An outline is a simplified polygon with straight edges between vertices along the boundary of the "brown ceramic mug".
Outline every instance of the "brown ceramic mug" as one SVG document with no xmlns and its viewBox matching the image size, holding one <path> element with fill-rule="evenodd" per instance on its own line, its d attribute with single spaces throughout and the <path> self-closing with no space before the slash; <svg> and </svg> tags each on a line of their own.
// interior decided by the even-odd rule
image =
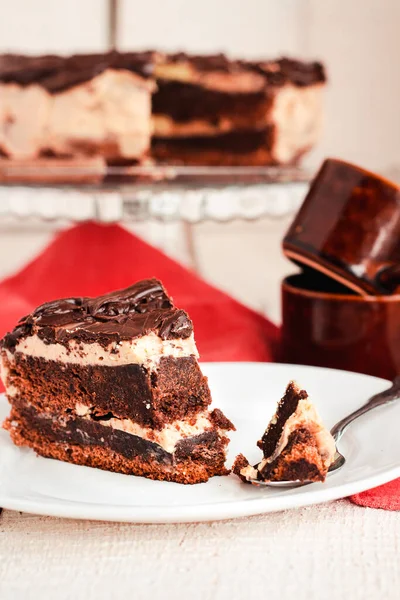
<svg viewBox="0 0 400 600">
<path fill-rule="evenodd" d="M 361 296 L 345 288 L 337 282 L 315 272 L 311 271 L 287 277 L 282 284 L 282 343 L 283 361 L 292 363 L 331 367 L 369 374 L 392 380 L 395 376 L 400 374 L 400 295 L 372 296 Z"/>
<path fill-rule="evenodd" d="M 283 250 L 287 257 L 299 264 L 308 266 L 330 276 L 349 288 L 364 295 L 391 294 L 400 289 L 400 188 L 391 182 L 351 164 L 329 158 L 324 163 L 313 182 L 301 208 L 283 241 Z"/>
</svg>

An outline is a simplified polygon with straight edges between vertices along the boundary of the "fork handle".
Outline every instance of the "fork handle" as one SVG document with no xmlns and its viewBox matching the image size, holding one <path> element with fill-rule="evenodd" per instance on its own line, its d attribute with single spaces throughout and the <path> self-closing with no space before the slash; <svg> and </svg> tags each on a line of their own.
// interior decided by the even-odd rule
<svg viewBox="0 0 400 600">
<path fill-rule="evenodd" d="M 331 434 L 336 442 L 340 439 L 346 429 L 354 420 L 372 410 L 380 406 L 388 404 L 400 398 L 400 376 L 397 376 L 393 381 L 391 387 L 384 391 L 373 396 L 361 407 L 339 421 L 331 430 Z"/>
</svg>

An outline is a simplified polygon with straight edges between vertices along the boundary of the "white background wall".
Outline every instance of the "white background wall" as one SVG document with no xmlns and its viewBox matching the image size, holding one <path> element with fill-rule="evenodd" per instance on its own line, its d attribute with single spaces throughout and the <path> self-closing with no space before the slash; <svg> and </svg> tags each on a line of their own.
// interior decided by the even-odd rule
<svg viewBox="0 0 400 600">
<path fill-rule="evenodd" d="M 399 116 L 400 78 L 400 0 L 200 0 L 120 0 L 121 6 L 119 39 L 121 48 L 161 48 L 208 52 L 223 51 L 242 56 L 270 56 L 286 54 L 308 58 L 317 57 L 324 61 L 329 68 L 330 82 L 327 98 L 327 118 L 324 141 L 308 161 L 317 165 L 325 155 L 336 155 L 384 172 L 400 163 L 400 120 Z M 101 50 L 107 46 L 107 0 L 0 0 L 0 51 L 43 52 L 63 52 Z"/>
</svg>

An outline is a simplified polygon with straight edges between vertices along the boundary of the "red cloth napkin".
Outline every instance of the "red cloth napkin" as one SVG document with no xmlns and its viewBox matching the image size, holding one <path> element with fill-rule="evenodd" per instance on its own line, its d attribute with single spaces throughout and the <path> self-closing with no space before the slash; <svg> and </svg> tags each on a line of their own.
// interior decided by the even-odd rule
<svg viewBox="0 0 400 600">
<path fill-rule="evenodd" d="M 203 361 L 271 361 L 279 359 L 279 329 L 262 316 L 241 304 L 226 294 L 207 283 L 195 274 L 119 226 L 86 223 L 71 228 L 58 234 L 50 245 L 36 258 L 18 273 L 0 283 L 0 337 L 13 328 L 19 318 L 43 302 L 57 298 L 77 295 L 94 296 L 116 289 L 126 287 L 136 280 L 154 276 L 161 279 L 179 307 L 186 309 L 194 322 L 196 341 Z M 364 506 L 394 510 L 400 510 L 400 480 L 352 497 L 353 501 Z"/>
<path fill-rule="evenodd" d="M 127 287 L 137 280 L 154 276 L 162 281 L 178 306 L 187 310 L 194 323 L 196 340 L 203 361 L 270 361 L 276 358 L 279 333 L 277 327 L 257 313 L 249 309 L 209 284 L 161 252 L 117 225 L 106 226 L 92 223 L 86 223 L 71 228 L 57 235 L 52 243 L 36 258 L 18 273 L 0 283 L 0 336 L 13 327 L 19 318 L 43 302 L 61 297 L 78 296 L 94 296 L 116 289 Z"/>
<path fill-rule="evenodd" d="M 350 499 L 356 504 L 366 507 L 373 508 L 377 508 L 395 511 L 400 510 L 400 478 L 393 481 L 362 493 L 353 495 Z"/>
</svg>

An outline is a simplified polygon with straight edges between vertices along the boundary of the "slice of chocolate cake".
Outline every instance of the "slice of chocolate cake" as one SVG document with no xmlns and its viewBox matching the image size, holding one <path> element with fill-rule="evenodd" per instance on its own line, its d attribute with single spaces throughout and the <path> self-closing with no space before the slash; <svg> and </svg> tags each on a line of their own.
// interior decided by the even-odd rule
<svg viewBox="0 0 400 600">
<path fill-rule="evenodd" d="M 192 324 L 187 314 L 175 306 L 159 281 L 153 279 L 141 281 L 126 289 L 95 298 L 70 298 L 46 303 L 21 320 L 13 331 L 5 336 L 1 345 L 1 373 L 12 412 L 4 424 L 16 445 L 27 445 L 43 456 L 117 472 L 182 483 L 204 482 L 211 476 L 228 474 L 224 464 L 228 440 L 226 432 L 235 428 L 219 409 L 209 410 L 211 401 L 210 390 L 198 364 Z"/>
<path fill-rule="evenodd" d="M 336 448 L 333 438 L 322 422 L 306 391 L 301 389 L 295 382 L 290 382 L 283 397 L 279 403 L 277 410 L 258 445 L 262 449 L 264 458 L 261 462 L 253 467 L 242 454 L 237 457 L 233 469 L 234 473 L 246 482 L 257 481 L 325 481 L 328 470 L 334 459 Z"/>
</svg>

